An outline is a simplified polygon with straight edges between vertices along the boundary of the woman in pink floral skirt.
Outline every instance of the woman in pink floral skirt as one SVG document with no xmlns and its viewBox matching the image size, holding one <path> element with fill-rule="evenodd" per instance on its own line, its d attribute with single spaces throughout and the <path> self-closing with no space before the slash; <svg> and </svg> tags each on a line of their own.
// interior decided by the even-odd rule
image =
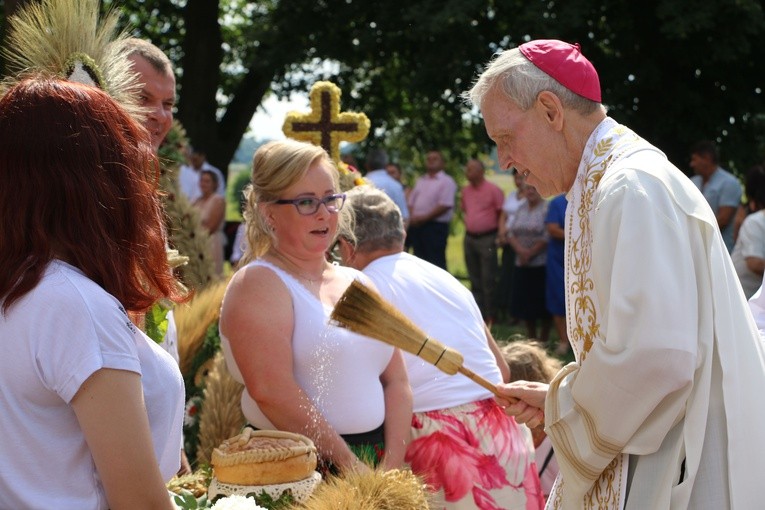
<svg viewBox="0 0 765 510">
<path fill-rule="evenodd" d="M 497 510 L 503 509 L 537 510 L 543 507 L 542 493 L 534 459 L 534 449 L 529 429 L 508 417 L 495 401 L 491 392 L 460 374 L 450 376 L 419 358 L 405 353 L 405 360 L 413 395 L 412 437 L 404 458 L 415 473 L 423 477 L 433 490 L 435 503 L 431 508 Z M 431 338 L 457 350 L 464 356 L 464 366 L 494 383 L 509 379 L 509 369 L 483 320 L 472 293 L 447 271 L 403 251 L 404 231 L 400 212 L 394 203 L 381 191 L 364 186 L 347 192 L 347 200 L 357 219 L 353 233 L 340 233 L 340 252 L 345 263 L 363 271 L 373 282 L 383 296 L 400 310 Z"/>
</svg>

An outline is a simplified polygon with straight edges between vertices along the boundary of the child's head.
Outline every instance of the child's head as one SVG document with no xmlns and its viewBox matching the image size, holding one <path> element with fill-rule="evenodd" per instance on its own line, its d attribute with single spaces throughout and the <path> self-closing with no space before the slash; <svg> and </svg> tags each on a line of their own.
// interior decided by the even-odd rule
<svg viewBox="0 0 765 510">
<path fill-rule="evenodd" d="M 549 383 L 561 368 L 561 362 L 555 358 L 548 355 L 540 342 L 529 340 L 515 340 L 500 349 L 510 368 L 510 381 L 522 380 Z"/>
</svg>

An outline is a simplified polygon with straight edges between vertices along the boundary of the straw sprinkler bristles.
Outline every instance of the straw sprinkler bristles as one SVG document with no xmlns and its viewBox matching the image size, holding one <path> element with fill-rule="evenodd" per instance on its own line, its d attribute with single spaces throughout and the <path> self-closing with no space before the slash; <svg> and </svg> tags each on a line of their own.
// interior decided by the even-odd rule
<svg viewBox="0 0 765 510">
<path fill-rule="evenodd" d="M 310 498 L 304 504 L 295 506 L 302 510 L 428 510 L 431 506 L 431 496 L 424 482 L 409 470 L 391 470 L 385 471 L 379 469 L 365 472 L 350 472 L 341 477 L 331 476 L 318 486 Z"/>
<path fill-rule="evenodd" d="M 353 281 L 340 298 L 333 311 L 330 318 L 339 326 L 386 343 L 415 355 L 430 363 L 449 375 L 459 372 L 497 395 L 495 386 L 483 378 L 463 366 L 463 357 L 461 353 L 429 337 L 415 324 L 376 292 L 357 281 Z"/>
</svg>

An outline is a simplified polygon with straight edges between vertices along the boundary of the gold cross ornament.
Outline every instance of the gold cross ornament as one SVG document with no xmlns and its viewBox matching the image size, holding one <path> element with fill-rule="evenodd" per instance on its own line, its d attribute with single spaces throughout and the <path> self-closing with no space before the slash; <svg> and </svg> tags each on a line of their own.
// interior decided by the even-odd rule
<svg viewBox="0 0 765 510">
<path fill-rule="evenodd" d="M 310 142 L 324 148 L 335 163 L 340 165 L 340 154 L 339 145 L 341 141 L 354 142 L 363 140 L 368 134 L 370 127 L 370 121 L 364 113 L 348 112 L 340 112 L 340 101 L 341 91 L 339 87 L 332 82 L 324 81 L 318 81 L 312 87 L 309 96 L 312 110 L 306 114 L 293 111 L 288 113 L 283 124 L 283 131 L 286 136 L 293 139 Z"/>
</svg>

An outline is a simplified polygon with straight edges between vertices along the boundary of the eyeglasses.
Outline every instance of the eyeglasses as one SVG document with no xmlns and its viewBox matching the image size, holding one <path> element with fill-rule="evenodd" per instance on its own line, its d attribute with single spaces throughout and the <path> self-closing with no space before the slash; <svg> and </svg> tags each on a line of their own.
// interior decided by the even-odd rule
<svg viewBox="0 0 765 510">
<path fill-rule="evenodd" d="M 281 199 L 273 201 L 276 204 L 291 204 L 295 206 L 299 214 L 304 215 L 312 215 L 317 212 L 321 204 L 324 204 L 327 210 L 331 213 L 338 213 L 342 208 L 346 198 L 346 194 L 334 194 L 321 198 L 309 197 L 305 197 L 293 199 Z"/>
</svg>

